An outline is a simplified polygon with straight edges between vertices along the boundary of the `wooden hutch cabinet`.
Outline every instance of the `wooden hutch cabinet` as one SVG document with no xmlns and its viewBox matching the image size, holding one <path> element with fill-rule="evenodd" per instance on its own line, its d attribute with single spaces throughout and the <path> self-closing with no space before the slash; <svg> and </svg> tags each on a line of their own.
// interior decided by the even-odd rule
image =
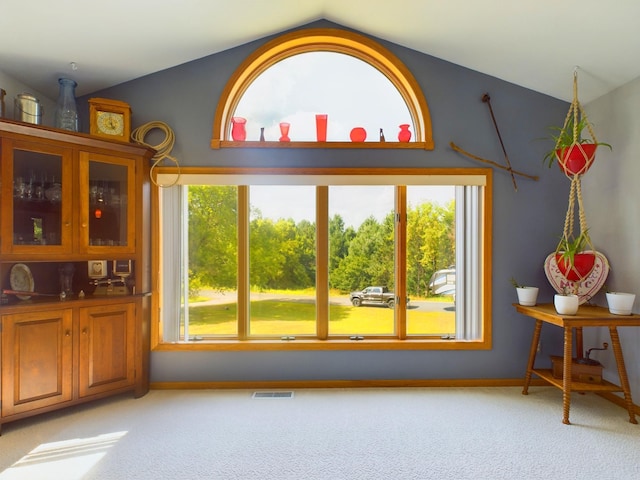
<svg viewBox="0 0 640 480">
<path fill-rule="evenodd" d="M 48 411 L 131 390 L 138 397 L 147 393 L 149 386 L 149 345 L 151 294 L 150 194 L 149 166 L 154 150 L 143 146 L 12 121 L 0 120 L 0 280 L 3 284 L 0 309 L 0 424 Z"/>
</svg>

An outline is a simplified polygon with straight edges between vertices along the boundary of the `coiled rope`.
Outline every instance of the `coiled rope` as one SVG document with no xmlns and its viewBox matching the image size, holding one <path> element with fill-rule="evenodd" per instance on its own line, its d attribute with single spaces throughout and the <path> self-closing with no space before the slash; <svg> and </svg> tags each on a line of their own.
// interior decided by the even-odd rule
<svg viewBox="0 0 640 480">
<path fill-rule="evenodd" d="M 180 165 L 177 159 L 170 155 L 175 142 L 175 136 L 173 131 L 166 123 L 159 121 L 151 121 L 133 130 L 131 134 L 131 139 L 136 143 L 155 149 L 156 153 L 152 158 L 154 161 L 150 169 L 151 180 L 157 187 L 170 187 L 177 184 L 180 177 Z M 171 184 L 165 185 L 161 185 L 156 182 L 153 177 L 153 170 L 163 159 L 167 159 L 175 164 L 178 170 L 177 176 Z M 154 129 L 162 130 L 165 134 L 165 139 L 159 144 L 154 146 L 147 143 L 144 140 L 147 134 Z"/>
</svg>

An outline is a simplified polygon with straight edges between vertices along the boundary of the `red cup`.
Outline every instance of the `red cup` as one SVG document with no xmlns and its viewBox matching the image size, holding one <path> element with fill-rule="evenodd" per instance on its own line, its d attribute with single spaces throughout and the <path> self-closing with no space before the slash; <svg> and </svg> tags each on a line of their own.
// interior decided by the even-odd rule
<svg viewBox="0 0 640 480">
<path fill-rule="evenodd" d="M 317 141 L 320 142 L 326 142 L 327 128 L 327 124 L 328 114 L 315 114 L 316 121 L 316 125 Z"/>
</svg>

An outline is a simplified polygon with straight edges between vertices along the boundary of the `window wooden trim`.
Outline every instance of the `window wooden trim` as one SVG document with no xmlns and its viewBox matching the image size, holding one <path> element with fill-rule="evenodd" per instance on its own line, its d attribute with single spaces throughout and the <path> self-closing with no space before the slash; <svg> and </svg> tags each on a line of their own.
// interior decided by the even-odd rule
<svg viewBox="0 0 640 480">
<path fill-rule="evenodd" d="M 365 175 L 379 178 L 385 184 L 395 176 L 420 175 L 439 176 L 444 185 L 450 176 L 485 176 L 485 191 L 482 223 L 484 227 L 480 247 L 481 251 L 482 277 L 484 293 L 481 299 L 482 337 L 477 340 L 427 338 L 381 339 L 370 338 L 365 341 L 354 341 L 334 338 L 327 340 L 300 337 L 293 341 L 284 341 L 277 339 L 253 339 L 249 340 L 219 339 L 209 339 L 197 342 L 168 342 L 162 339 L 162 326 L 159 303 L 154 307 L 151 331 L 151 347 L 153 351 L 303 351 L 330 350 L 488 350 L 492 348 L 492 245 L 491 241 L 493 201 L 493 170 L 486 168 L 425 168 L 421 169 L 399 168 L 338 168 L 253 168 L 231 167 L 186 167 L 179 169 L 172 167 L 157 167 L 152 173 L 153 181 L 175 180 L 177 173 L 181 175 L 181 183 L 189 184 L 191 178 L 200 178 L 206 175 L 227 176 L 231 178 L 245 177 L 243 184 L 250 183 L 250 179 L 262 179 L 266 176 L 306 175 L 321 176 Z M 153 261 L 153 275 L 159 299 L 161 294 L 160 283 L 161 222 L 156 220 L 153 224 L 153 250 L 156 254 Z M 158 189 L 155 189 L 154 203 L 157 212 L 160 208 Z M 326 258 L 329 254 L 325 249 L 317 252 L 318 257 Z M 246 299 L 238 298 L 239 305 L 246 304 Z M 321 289 L 323 298 L 328 298 L 328 292 Z M 324 336 L 325 332 L 318 332 L 318 336 Z M 327 195 L 322 189 L 320 195 Z M 328 273 L 319 271 L 323 276 Z M 244 270 L 248 266 L 239 266 Z"/>
<path fill-rule="evenodd" d="M 426 100 L 417 82 L 410 71 L 406 67 L 394 54 L 376 42 L 362 35 L 337 29 L 308 29 L 285 34 L 267 43 L 250 55 L 238 68 L 231 77 L 223 90 L 215 112 L 212 135 L 211 148 L 239 148 L 371 148 L 384 149 L 395 148 L 432 150 L 434 146 L 430 115 Z M 262 142 L 258 141 L 236 142 L 229 139 L 231 118 L 241 98 L 253 81 L 268 68 L 279 61 L 294 55 L 315 51 L 328 51 L 350 55 L 366 62 L 384 74 L 396 88 L 404 100 L 410 112 L 414 128 L 415 141 L 405 143 L 399 142 Z"/>
</svg>

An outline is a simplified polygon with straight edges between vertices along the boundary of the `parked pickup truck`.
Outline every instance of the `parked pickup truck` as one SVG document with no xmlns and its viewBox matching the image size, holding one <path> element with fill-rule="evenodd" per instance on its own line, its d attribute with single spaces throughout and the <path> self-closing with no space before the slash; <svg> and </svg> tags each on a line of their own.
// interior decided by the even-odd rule
<svg viewBox="0 0 640 480">
<path fill-rule="evenodd" d="M 395 308 L 395 295 L 393 292 L 389 292 L 387 287 L 383 286 L 369 286 L 363 290 L 350 293 L 350 299 L 353 306 L 358 307 L 364 304 L 370 304 L 385 305 L 391 308 Z M 407 305 L 409 302 L 409 298 L 407 298 Z"/>
</svg>

